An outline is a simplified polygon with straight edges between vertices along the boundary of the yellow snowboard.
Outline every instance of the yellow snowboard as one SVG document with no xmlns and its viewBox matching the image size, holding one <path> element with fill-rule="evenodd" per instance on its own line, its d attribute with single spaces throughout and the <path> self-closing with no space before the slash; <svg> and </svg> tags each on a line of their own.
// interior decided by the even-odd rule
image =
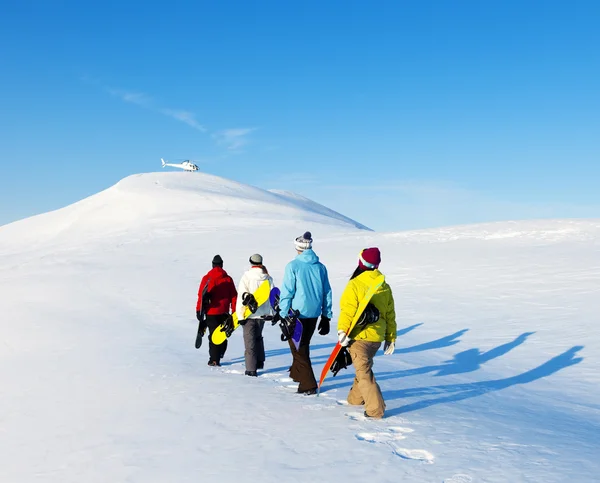
<svg viewBox="0 0 600 483">
<path fill-rule="evenodd" d="M 270 285 L 269 280 L 264 280 L 256 290 L 253 295 L 257 303 L 258 307 L 269 301 L 270 293 Z M 224 330 L 224 325 L 222 324 L 215 329 L 211 338 L 213 344 L 218 345 L 222 344 L 227 338 L 227 336 Z M 233 324 L 233 328 L 234 332 L 238 328 L 239 324 L 237 313 L 235 310 L 231 317 Z M 249 317 L 252 313 L 249 307 L 245 307 L 244 318 Z M 242 293 L 237 295 L 241 297 Z"/>
</svg>

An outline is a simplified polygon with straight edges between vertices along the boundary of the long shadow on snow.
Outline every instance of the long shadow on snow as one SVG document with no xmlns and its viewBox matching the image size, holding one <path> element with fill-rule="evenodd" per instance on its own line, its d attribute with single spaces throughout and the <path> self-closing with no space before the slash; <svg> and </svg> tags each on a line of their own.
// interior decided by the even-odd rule
<svg viewBox="0 0 600 483">
<path fill-rule="evenodd" d="M 482 352 L 477 348 L 467 350 L 454 355 L 452 360 L 442 362 L 442 364 L 404 370 L 375 373 L 376 379 L 382 381 L 404 377 L 435 372 L 434 376 L 443 376 L 471 372 L 478 370 L 482 364 L 507 353 L 525 342 L 528 337 L 534 333 L 528 332 L 520 335 L 512 341 L 496 347 L 486 352 Z M 337 377 L 341 380 L 351 379 L 352 381 L 327 386 L 327 390 L 349 386 L 353 382 L 354 376 L 353 372 Z M 443 340 L 449 340 L 451 336 L 433 342 L 437 342 Z M 465 333 L 466 329 L 460 332 Z M 423 344 L 424 347 L 430 344 Z"/>
<path fill-rule="evenodd" d="M 437 349 L 446 347 L 454 345 L 461 341 L 457 339 L 466 333 L 470 329 L 463 329 L 455 333 L 439 339 L 429 342 L 411 347 L 405 348 L 400 348 L 396 349 L 396 353 L 404 354 L 405 353 L 420 352 L 428 350 Z"/>
<path fill-rule="evenodd" d="M 475 397 L 491 392 L 501 390 L 517 384 L 526 384 L 551 375 L 567 367 L 580 363 L 584 357 L 575 357 L 578 351 L 582 350 L 584 346 L 575 346 L 535 368 L 518 375 L 502 379 L 483 381 L 472 383 L 443 385 L 387 391 L 384 392 L 384 399 L 391 400 L 409 397 L 417 397 L 438 394 L 443 396 L 413 403 L 390 410 L 386 412 L 387 417 L 427 408 L 433 405 L 456 402 Z"/>
<path fill-rule="evenodd" d="M 396 332 L 397 337 L 399 337 L 423 325 L 423 323 L 421 322 L 405 328 L 397 330 L 397 334 Z"/>
<path fill-rule="evenodd" d="M 517 337 L 515 340 L 499 346 L 486 352 L 482 352 L 477 348 L 467 350 L 454 355 L 452 360 L 444 361 L 444 365 L 441 365 L 435 376 L 442 376 L 476 371 L 480 368 L 482 364 L 507 353 L 511 350 L 524 343 L 529 336 L 534 334 L 534 332 L 526 332 Z"/>
</svg>

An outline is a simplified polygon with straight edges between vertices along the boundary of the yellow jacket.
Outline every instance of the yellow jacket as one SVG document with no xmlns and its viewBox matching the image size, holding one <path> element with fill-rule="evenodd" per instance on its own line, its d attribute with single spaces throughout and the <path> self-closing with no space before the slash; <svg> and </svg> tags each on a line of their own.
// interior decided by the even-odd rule
<svg viewBox="0 0 600 483">
<path fill-rule="evenodd" d="M 385 281 L 371 299 L 371 303 L 376 306 L 380 314 L 379 319 L 376 323 L 368 325 L 361 329 L 356 325 L 349 337 L 355 340 L 364 340 L 372 342 L 395 341 L 397 328 L 393 295 L 390 287 Z M 347 331 L 357 311 L 359 303 L 367 293 L 370 281 L 380 275 L 380 271 L 376 269 L 363 272 L 358 276 L 349 281 L 342 295 L 340 303 L 340 315 L 338 321 L 338 330 Z"/>
</svg>

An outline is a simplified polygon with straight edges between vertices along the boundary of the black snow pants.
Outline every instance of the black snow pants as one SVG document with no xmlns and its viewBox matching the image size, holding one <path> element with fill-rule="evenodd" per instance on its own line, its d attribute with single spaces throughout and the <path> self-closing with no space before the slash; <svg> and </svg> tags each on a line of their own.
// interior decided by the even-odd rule
<svg viewBox="0 0 600 483">
<path fill-rule="evenodd" d="M 220 360 L 223 358 L 227 348 L 228 341 L 226 339 L 222 344 L 218 345 L 213 344 L 212 339 L 212 334 L 216 328 L 224 322 L 228 318 L 229 314 L 222 314 L 218 315 L 207 315 L 206 320 L 207 326 L 209 330 L 209 362 L 213 362 L 220 363 Z"/>
</svg>

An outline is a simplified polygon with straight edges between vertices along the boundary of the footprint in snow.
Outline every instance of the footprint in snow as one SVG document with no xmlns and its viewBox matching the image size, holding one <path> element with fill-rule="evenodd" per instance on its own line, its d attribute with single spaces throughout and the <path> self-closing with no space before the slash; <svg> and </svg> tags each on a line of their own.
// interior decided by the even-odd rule
<svg viewBox="0 0 600 483">
<path fill-rule="evenodd" d="M 278 381 L 282 381 L 282 379 L 280 379 L 281 373 L 263 373 L 259 374 L 259 377 L 267 379 L 275 379 Z"/>
<path fill-rule="evenodd" d="M 391 444 L 395 454 L 405 459 L 416 460 L 422 461 L 426 463 L 432 464 L 434 460 L 434 456 L 429 452 L 425 450 L 420 450 L 401 448 Z"/>
<path fill-rule="evenodd" d="M 324 404 L 314 404 L 310 405 L 305 405 L 304 404 L 303 409 L 318 411 L 323 410 L 330 410 L 335 408 L 335 406 Z"/>
<path fill-rule="evenodd" d="M 280 391 L 284 391 L 287 393 L 292 393 L 297 392 L 297 384 L 277 384 L 276 386 L 275 384 L 275 389 Z"/>
<path fill-rule="evenodd" d="M 331 389 L 324 392 L 320 392 L 320 397 L 332 399 L 336 399 L 337 395 L 335 394 L 337 391 L 337 389 Z"/>
<path fill-rule="evenodd" d="M 388 430 L 389 431 L 393 433 L 410 433 L 414 432 L 414 430 L 410 428 L 400 427 L 392 426 L 394 427 L 389 427 Z"/>
<path fill-rule="evenodd" d="M 364 416 L 364 413 L 355 412 L 345 413 L 348 418 L 354 421 L 365 421 L 383 423 L 383 427 L 379 426 L 384 431 L 370 432 L 361 432 L 356 434 L 356 438 L 361 441 L 383 444 L 391 448 L 393 453 L 404 459 L 416 460 L 431 464 L 434 460 L 434 455 L 425 450 L 417 449 L 409 449 L 397 446 L 395 442 L 406 439 L 407 435 L 413 432 L 412 428 L 397 426 L 385 426 L 385 420 L 372 420 Z M 463 483 L 458 480 L 454 483 Z"/>
<path fill-rule="evenodd" d="M 355 434 L 357 439 L 363 441 L 377 443 L 384 443 L 388 442 L 401 440 L 406 438 L 405 433 L 413 432 L 413 430 L 409 428 L 395 428 L 395 431 L 370 433 L 367 432 Z"/>
<path fill-rule="evenodd" d="M 351 420 L 354 421 L 366 421 L 369 419 L 361 412 L 352 412 L 344 414 Z"/>
<path fill-rule="evenodd" d="M 469 475 L 463 474 L 457 474 L 449 478 L 444 479 L 442 483 L 469 483 L 473 481 L 471 477 Z"/>
<path fill-rule="evenodd" d="M 358 412 L 349 412 L 344 414 L 351 420 L 356 421 L 368 421 L 369 423 L 382 424 L 386 426 L 387 421 L 389 421 L 389 418 L 381 419 L 377 419 L 367 418 L 364 414 L 364 410 Z M 349 404 L 342 400 L 336 401 L 340 405 L 349 406 Z M 398 421 L 397 417 L 393 417 L 394 422 Z M 404 423 L 409 421 L 401 419 L 399 420 Z"/>
<path fill-rule="evenodd" d="M 399 416 L 387 417 L 380 419 L 376 419 L 368 418 L 364 416 L 364 410 L 358 412 L 349 412 L 344 414 L 349 418 L 354 421 L 367 421 L 371 423 L 379 423 L 385 425 L 388 431 L 411 432 L 407 428 L 403 428 L 391 426 L 387 426 L 387 423 L 392 421 L 395 423 L 408 424 L 411 422 Z M 338 400 L 336 404 L 343 406 L 350 406 L 348 402 L 344 400 Z"/>
</svg>

